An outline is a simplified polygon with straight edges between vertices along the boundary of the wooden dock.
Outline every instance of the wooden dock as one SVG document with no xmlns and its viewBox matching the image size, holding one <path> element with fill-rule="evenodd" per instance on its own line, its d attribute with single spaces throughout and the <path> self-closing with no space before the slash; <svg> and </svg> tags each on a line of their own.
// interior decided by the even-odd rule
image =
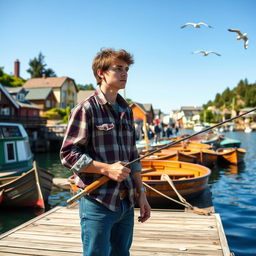
<svg viewBox="0 0 256 256">
<path fill-rule="evenodd" d="M 230 256 L 230 252 L 222 226 L 219 214 L 214 213 L 210 216 L 199 215 L 182 211 L 156 210 L 152 210 L 152 217 L 147 222 L 142 224 L 137 222 L 138 210 L 136 210 L 134 235 L 133 244 L 131 250 L 131 256 L 165 256 L 170 255 L 174 256 L 183 255 L 187 256 L 192 255 L 200 256 L 205 255 L 209 256 L 216 255 Z M 75 256 L 82 255 L 82 248 L 80 236 L 80 228 L 78 210 L 74 208 L 70 209 L 64 207 L 56 207 L 51 210 L 9 231 L 0 236 L 0 256 L 19 256 L 17 255 L 27 256 L 35 255 L 42 256 Z"/>
</svg>

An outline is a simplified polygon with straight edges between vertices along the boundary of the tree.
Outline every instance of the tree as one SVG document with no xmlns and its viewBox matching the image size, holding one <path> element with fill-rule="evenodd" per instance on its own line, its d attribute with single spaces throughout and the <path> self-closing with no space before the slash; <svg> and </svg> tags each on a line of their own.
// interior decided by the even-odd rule
<svg viewBox="0 0 256 256">
<path fill-rule="evenodd" d="M 4 85 L 2 86 L 13 87 L 18 87 L 23 85 L 24 84 L 24 80 L 21 78 L 15 77 L 11 75 L 9 75 L 5 73 L 4 72 L 4 68 L 2 67 L 0 67 L 0 84 Z"/>
<path fill-rule="evenodd" d="M 45 64 L 44 59 L 45 58 L 42 54 L 41 52 L 40 52 L 37 59 L 35 56 L 35 58 L 29 61 L 29 64 L 30 68 L 26 71 L 31 74 L 31 78 L 35 78 L 42 77 L 43 75 L 43 74 L 47 77 L 55 77 L 56 75 L 54 71 L 50 68 L 46 68 L 47 65 Z"/>
<path fill-rule="evenodd" d="M 200 120 L 201 122 L 205 122 L 210 123 L 214 121 L 215 117 L 212 111 L 211 110 L 207 110 L 207 109 L 203 111 L 200 113 Z"/>
<path fill-rule="evenodd" d="M 93 84 L 91 82 L 90 84 L 80 85 L 82 84 L 77 84 L 77 86 L 79 89 L 80 90 L 95 90 L 95 88 Z"/>
</svg>

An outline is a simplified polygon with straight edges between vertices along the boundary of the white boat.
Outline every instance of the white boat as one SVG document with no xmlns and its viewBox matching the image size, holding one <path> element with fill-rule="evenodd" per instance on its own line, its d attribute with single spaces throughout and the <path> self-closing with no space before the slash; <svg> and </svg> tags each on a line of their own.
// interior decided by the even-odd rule
<svg viewBox="0 0 256 256">
<path fill-rule="evenodd" d="M 249 133 L 253 131 L 252 130 L 249 126 L 247 127 L 246 127 L 244 131 L 245 133 Z"/>
<path fill-rule="evenodd" d="M 199 132 L 203 130 L 204 129 L 205 129 L 204 125 L 203 125 L 199 123 L 197 124 L 195 124 L 193 129 L 195 132 Z"/>
<path fill-rule="evenodd" d="M 33 155 L 30 148 L 29 140 L 28 135 L 22 124 L 16 123 L 8 123 L 0 122 L 0 177 L 8 176 L 17 175 L 17 173 L 23 172 L 29 170 L 33 167 Z"/>
</svg>

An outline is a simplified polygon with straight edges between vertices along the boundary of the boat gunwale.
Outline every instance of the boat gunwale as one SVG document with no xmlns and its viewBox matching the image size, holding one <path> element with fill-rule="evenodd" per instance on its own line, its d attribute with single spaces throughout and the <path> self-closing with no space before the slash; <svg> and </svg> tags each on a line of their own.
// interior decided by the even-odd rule
<svg viewBox="0 0 256 256">
<path fill-rule="evenodd" d="M 199 176 L 199 177 L 188 178 L 180 180 L 173 180 L 174 183 L 180 183 L 186 181 L 186 182 L 197 181 L 207 178 L 211 175 L 211 169 L 205 166 L 198 164 L 185 162 L 179 161 L 161 160 L 154 160 L 159 162 L 157 163 L 159 164 L 161 162 L 172 164 L 176 164 L 177 165 L 178 162 L 179 166 L 174 166 L 173 168 L 177 168 L 181 169 L 182 167 L 182 165 L 186 165 L 190 166 L 197 167 L 205 172 L 204 174 Z M 155 180 L 146 180 L 147 182 L 151 181 L 154 182 L 159 181 L 159 183 L 164 183 L 167 181 Z M 144 160 L 143 158 L 142 162 L 145 161 L 154 161 L 153 159 L 151 160 Z M 143 176 L 143 169 L 142 167 L 142 173 L 141 173 Z M 194 170 L 196 171 L 195 167 L 194 169 L 193 167 L 192 171 Z M 146 172 L 150 172 L 149 170 Z M 151 168 L 153 168 L 152 165 Z"/>
</svg>

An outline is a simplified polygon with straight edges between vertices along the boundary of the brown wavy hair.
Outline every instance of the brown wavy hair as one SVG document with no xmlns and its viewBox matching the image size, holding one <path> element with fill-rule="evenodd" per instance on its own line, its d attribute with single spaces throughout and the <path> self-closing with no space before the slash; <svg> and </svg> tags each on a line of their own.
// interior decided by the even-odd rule
<svg viewBox="0 0 256 256">
<path fill-rule="evenodd" d="M 109 48 L 107 49 L 103 49 L 99 51 L 93 61 L 92 66 L 93 72 L 97 82 L 97 85 L 100 85 L 102 81 L 102 78 L 99 77 L 97 73 L 97 70 L 100 69 L 104 72 L 105 71 L 107 71 L 111 64 L 112 64 L 113 60 L 118 59 L 123 61 L 129 65 L 133 64 L 134 63 L 133 56 L 129 53 L 123 49 L 118 50 L 114 50 L 114 49 Z"/>
</svg>

